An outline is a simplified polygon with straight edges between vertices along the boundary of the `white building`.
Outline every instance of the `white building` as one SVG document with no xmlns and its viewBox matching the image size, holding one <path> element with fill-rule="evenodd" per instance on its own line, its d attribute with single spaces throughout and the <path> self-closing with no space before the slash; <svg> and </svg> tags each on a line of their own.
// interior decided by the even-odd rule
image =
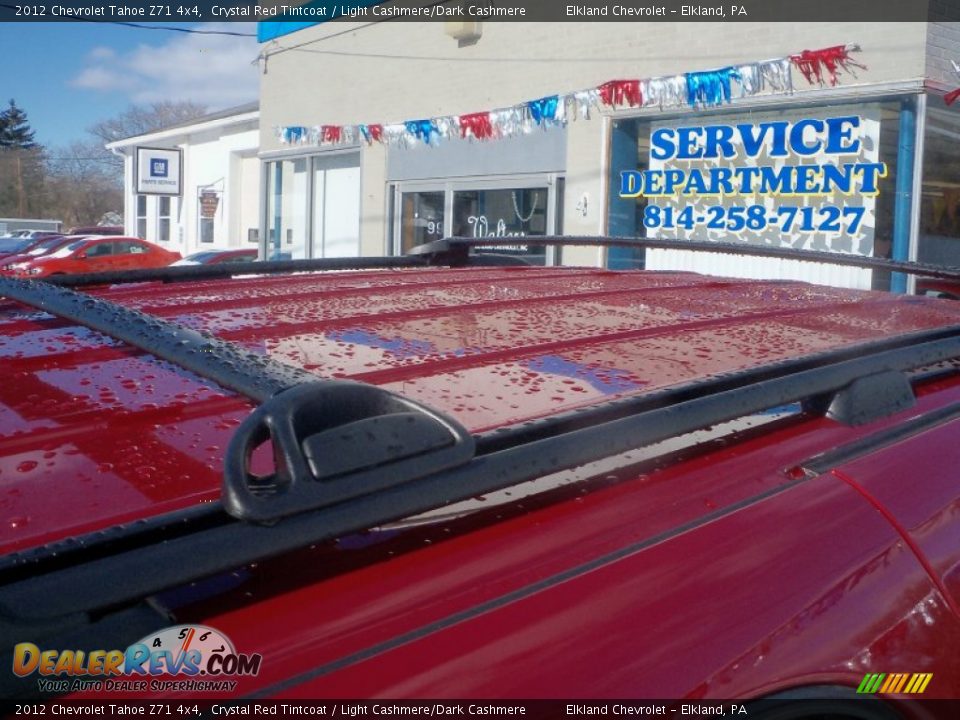
<svg viewBox="0 0 960 720">
<path fill-rule="evenodd" d="M 140 237 L 186 256 L 199 251 L 214 249 L 258 247 L 260 222 L 259 105 L 255 102 L 204 116 L 183 124 L 110 143 L 106 148 L 125 157 L 125 187 L 124 206 L 125 230 L 128 235 Z M 138 193 L 137 160 L 157 151 L 164 152 L 179 164 L 179 178 L 171 179 L 171 194 Z"/>
</svg>

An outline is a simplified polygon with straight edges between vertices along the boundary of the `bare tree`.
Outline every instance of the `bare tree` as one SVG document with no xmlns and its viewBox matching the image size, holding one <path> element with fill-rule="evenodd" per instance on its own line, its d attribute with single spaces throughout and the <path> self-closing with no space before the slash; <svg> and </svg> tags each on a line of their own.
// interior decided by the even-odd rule
<svg viewBox="0 0 960 720">
<path fill-rule="evenodd" d="M 188 122 L 206 113 L 206 107 L 189 101 L 165 101 L 147 105 L 133 105 L 116 117 L 102 121 L 89 128 L 90 133 L 101 140 L 104 144 Z"/>
<path fill-rule="evenodd" d="M 48 211 L 64 221 L 65 225 L 93 225 L 108 212 L 123 212 L 123 179 L 122 162 L 118 173 L 113 154 L 105 151 L 99 140 L 76 141 L 68 146 L 54 149 L 50 152 L 47 162 L 47 183 Z"/>
<path fill-rule="evenodd" d="M 44 152 L 43 148 L 37 146 L 28 148 L 0 148 L 0 216 L 15 217 L 35 217 L 42 213 L 42 208 L 45 202 L 45 183 Z"/>
<path fill-rule="evenodd" d="M 47 160 L 47 177 L 46 186 L 47 212 L 64 220 L 65 225 L 93 225 L 107 213 L 123 213 L 123 159 L 105 148 L 107 143 L 184 123 L 206 113 L 205 107 L 191 102 L 161 102 L 150 105 L 133 105 L 117 116 L 100 122 L 89 128 L 90 139 L 51 150 Z"/>
</svg>

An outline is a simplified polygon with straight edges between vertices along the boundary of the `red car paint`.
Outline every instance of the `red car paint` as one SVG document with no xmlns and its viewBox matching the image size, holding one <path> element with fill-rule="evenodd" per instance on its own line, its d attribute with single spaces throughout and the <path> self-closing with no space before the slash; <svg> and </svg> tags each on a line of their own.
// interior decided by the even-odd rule
<svg viewBox="0 0 960 720">
<path fill-rule="evenodd" d="M 927 295 L 955 300 L 960 299 L 960 282 L 955 280 L 932 278 L 918 278 L 916 282 L 916 293 L 920 295 Z"/>
<path fill-rule="evenodd" d="M 926 697 L 960 697 L 960 487 L 956 480 L 960 419 L 950 419 L 812 475 L 802 469 L 809 459 L 960 402 L 960 376 L 955 372 L 919 385 L 917 407 L 860 426 L 848 427 L 826 417 L 792 413 L 773 419 L 756 416 L 738 429 L 650 458 L 639 451 L 610 468 L 573 470 L 534 495 L 515 487 L 462 508 L 317 545 L 239 570 L 214 594 L 186 594 L 173 603 L 177 623 L 200 623 L 223 631 L 240 651 L 263 654 L 261 673 L 241 679 L 236 693 L 306 698 L 749 698 L 812 685 L 855 689 L 867 672 L 934 672 Z M 960 304 L 933 299 L 831 289 L 797 283 L 727 280 L 686 274 L 525 267 L 331 273 L 91 290 L 93 295 L 207 332 L 325 377 L 350 378 L 383 386 L 448 413 L 478 432 L 714 375 L 914 331 L 960 324 Z M 6 554 L 218 498 L 224 449 L 253 403 L 187 372 L 82 327 L 6 302 L 0 305 L 0 461 L 2 553 Z"/>
<path fill-rule="evenodd" d="M 9 275 L 37 278 L 60 274 L 80 274 L 163 267 L 179 259 L 181 255 L 138 238 L 107 236 L 92 236 L 61 244 L 44 254 L 23 262 L 4 264 L 10 266 Z"/>
</svg>

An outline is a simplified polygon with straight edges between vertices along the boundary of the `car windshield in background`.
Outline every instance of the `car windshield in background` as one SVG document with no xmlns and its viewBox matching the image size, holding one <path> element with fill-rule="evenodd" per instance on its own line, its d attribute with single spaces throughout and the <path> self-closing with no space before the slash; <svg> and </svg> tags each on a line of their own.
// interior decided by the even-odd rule
<svg viewBox="0 0 960 720">
<path fill-rule="evenodd" d="M 201 264 L 205 263 L 217 257 L 221 253 L 207 251 L 205 252 L 201 252 L 190 255 L 184 258 L 182 262 L 191 262 Z"/>
<path fill-rule="evenodd" d="M 85 244 L 86 240 L 80 240 L 68 244 L 52 253 L 50 253 L 48 257 L 53 258 L 63 258 L 68 256 L 80 248 Z"/>
<path fill-rule="evenodd" d="M 54 248 L 55 248 L 63 242 L 64 238 L 60 237 L 56 237 L 42 242 L 38 244 L 27 252 L 28 255 L 34 256 L 41 255 Z"/>
</svg>

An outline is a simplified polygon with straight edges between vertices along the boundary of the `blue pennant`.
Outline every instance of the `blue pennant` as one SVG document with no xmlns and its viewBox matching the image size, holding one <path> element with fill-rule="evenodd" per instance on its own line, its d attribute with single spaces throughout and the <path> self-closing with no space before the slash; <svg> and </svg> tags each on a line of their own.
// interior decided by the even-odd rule
<svg viewBox="0 0 960 720">
<path fill-rule="evenodd" d="M 559 100 L 559 96 L 555 95 L 527 102 L 527 106 L 536 125 L 553 124 L 557 121 L 555 117 Z"/>
<path fill-rule="evenodd" d="M 407 121 L 405 124 L 407 132 L 429 145 L 434 135 L 439 136 L 439 131 L 434 120 L 428 119 L 423 120 Z"/>
<path fill-rule="evenodd" d="M 297 143 L 302 141 L 306 135 L 307 131 L 307 128 L 300 126 L 292 126 L 283 128 L 283 136 L 286 143 Z"/>
<path fill-rule="evenodd" d="M 731 79 L 741 79 L 739 74 L 732 66 L 718 70 L 686 73 L 688 103 L 692 106 L 699 104 L 707 106 L 718 105 L 731 101 Z"/>
</svg>

